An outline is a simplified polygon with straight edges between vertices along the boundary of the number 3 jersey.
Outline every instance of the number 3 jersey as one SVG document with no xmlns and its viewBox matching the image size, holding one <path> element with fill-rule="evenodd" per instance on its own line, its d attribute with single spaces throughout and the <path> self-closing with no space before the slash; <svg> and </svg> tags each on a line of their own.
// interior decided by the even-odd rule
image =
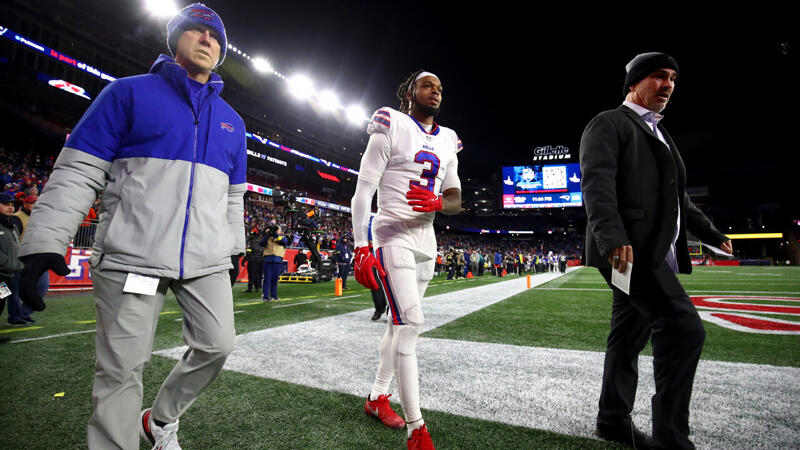
<svg viewBox="0 0 800 450">
<path fill-rule="evenodd" d="M 411 116 L 384 106 L 374 113 L 367 127 L 367 132 L 372 136 L 379 134 L 386 136 L 379 151 L 367 151 L 362 159 L 359 177 L 378 186 L 378 213 L 374 225 L 375 246 L 399 244 L 396 239 L 404 239 L 404 246 L 435 256 L 435 237 L 432 238 L 432 249 L 428 237 L 419 236 L 420 242 L 416 239 L 397 236 L 405 233 L 400 228 L 408 228 L 407 232 L 413 234 L 412 229 L 427 230 L 423 233 L 433 235 L 432 224 L 435 213 L 414 212 L 405 195 L 414 186 L 429 190 L 437 195 L 450 188 L 461 188 L 457 172 L 458 166 L 457 154 L 463 147 L 454 130 L 434 124 L 430 131 L 426 131 L 425 127 Z"/>
</svg>

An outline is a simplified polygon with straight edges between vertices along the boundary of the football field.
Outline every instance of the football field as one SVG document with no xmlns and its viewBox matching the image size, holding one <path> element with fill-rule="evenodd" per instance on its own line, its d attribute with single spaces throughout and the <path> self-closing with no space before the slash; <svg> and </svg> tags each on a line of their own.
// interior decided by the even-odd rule
<svg viewBox="0 0 800 450">
<path fill-rule="evenodd" d="M 437 448 L 607 448 L 612 446 L 592 438 L 605 344 L 610 318 L 610 292 L 596 270 L 578 268 L 566 274 L 533 275 L 534 288 L 526 289 L 525 277 L 433 280 L 424 300 L 425 323 L 418 347 L 422 409 Z M 236 347 L 219 379 L 203 394 L 181 420 L 179 435 L 183 448 L 404 448 L 404 431 L 390 430 L 363 414 L 363 397 L 368 393 L 378 361 L 378 343 L 387 321 L 371 322 L 370 294 L 350 279 L 350 288 L 339 299 L 332 295 L 333 284 L 279 286 L 280 302 L 263 304 L 256 294 L 243 294 L 241 285 L 235 286 Z M 800 448 L 800 306 L 800 268 L 748 267 L 701 267 L 681 280 L 705 321 L 707 338 L 697 375 L 691 409 L 692 438 L 699 448 Z M 47 312 L 36 314 L 37 324 L 27 328 L 0 327 L 0 336 L 13 339 L 1 346 L 3 416 L 7 431 L 0 438 L 1 448 L 85 448 L 85 429 L 91 410 L 91 386 L 94 352 L 94 310 L 90 295 L 49 297 Z M 145 370 L 145 404 L 152 402 L 159 385 L 183 352 L 179 308 L 170 295 L 161 314 L 152 361 Z M 650 430 L 649 397 L 653 394 L 652 361 L 647 348 L 639 362 L 640 382 L 633 420 L 644 430 Z"/>
</svg>

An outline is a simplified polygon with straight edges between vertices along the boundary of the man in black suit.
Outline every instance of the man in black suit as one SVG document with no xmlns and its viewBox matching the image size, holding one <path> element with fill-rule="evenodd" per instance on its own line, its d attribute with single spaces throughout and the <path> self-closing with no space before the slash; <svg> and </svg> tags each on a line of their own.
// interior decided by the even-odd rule
<svg viewBox="0 0 800 450">
<path fill-rule="evenodd" d="M 704 241 L 732 253 L 731 243 L 690 200 L 685 191 L 686 171 L 675 143 L 659 121 L 675 86 L 679 66 L 670 55 L 654 52 L 637 55 L 626 67 L 627 74 L 624 86 L 625 102 L 618 108 L 600 113 L 585 127 L 580 146 L 583 195 L 588 218 L 585 249 L 587 265 L 597 267 L 613 291 L 611 330 L 608 338 L 596 433 L 602 438 L 636 447 L 677 448 L 695 448 L 689 438 L 688 416 L 692 386 L 705 335 L 701 320 L 675 273 L 690 273 L 692 268 L 688 253 L 686 233 L 687 229 Z M 652 398 L 653 440 L 634 428 L 630 416 L 636 392 L 638 373 L 638 356 L 648 339 L 652 339 L 656 393 Z M 611 284 L 612 270 L 631 271 L 629 296 Z M 635 254 L 636 268 L 631 267 Z"/>
</svg>

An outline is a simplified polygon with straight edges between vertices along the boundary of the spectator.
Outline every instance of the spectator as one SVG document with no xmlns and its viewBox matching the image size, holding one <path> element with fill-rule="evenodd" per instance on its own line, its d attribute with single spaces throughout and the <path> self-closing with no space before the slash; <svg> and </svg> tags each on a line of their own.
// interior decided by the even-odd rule
<svg viewBox="0 0 800 450">
<path fill-rule="evenodd" d="M 24 238 L 24 234 L 33 208 L 39 197 L 31 195 L 25 198 L 21 208 L 14 215 L 20 219 L 22 227 L 22 231 L 20 235 L 20 243 Z M 34 321 L 31 316 L 35 310 L 22 303 L 17 289 L 13 294 L 13 299 L 9 300 L 20 308 L 20 316 L 29 323 L 33 323 Z M 40 276 L 36 286 L 38 295 L 44 298 L 49 288 L 49 273 L 45 272 Z M 14 285 L 18 287 L 20 274 L 16 273 L 14 281 Z"/>
<path fill-rule="evenodd" d="M 502 271 L 503 257 L 499 250 L 497 250 L 494 255 L 494 263 L 495 275 L 499 277 L 502 277 Z"/>
<path fill-rule="evenodd" d="M 9 300 L 9 311 L 8 324 L 16 326 L 28 325 L 34 321 L 19 317 L 19 304 L 12 306 L 13 299 L 17 289 L 15 280 L 16 276 L 23 266 L 17 257 L 20 243 L 19 238 L 22 228 L 19 218 L 13 216 L 14 210 L 14 199 L 10 194 L 3 192 L 0 196 L 0 312 L 1 314 L 7 300 Z"/>
<path fill-rule="evenodd" d="M 473 250 L 471 255 L 470 258 L 470 269 L 472 273 L 472 275 L 476 277 L 479 276 L 479 272 L 480 260 L 477 250 Z"/>
<path fill-rule="evenodd" d="M 75 238 L 74 243 L 75 248 L 92 248 L 94 241 L 94 236 L 98 220 L 98 214 L 100 202 L 100 198 L 97 198 L 80 225 L 79 230 Z"/>
</svg>

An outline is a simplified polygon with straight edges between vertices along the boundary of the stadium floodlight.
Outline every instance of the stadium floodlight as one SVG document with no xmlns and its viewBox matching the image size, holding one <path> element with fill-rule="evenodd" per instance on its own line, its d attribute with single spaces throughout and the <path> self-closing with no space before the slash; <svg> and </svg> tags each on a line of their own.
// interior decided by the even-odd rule
<svg viewBox="0 0 800 450">
<path fill-rule="evenodd" d="M 362 107 L 358 105 L 351 105 L 347 110 L 347 116 L 349 120 L 353 123 L 357 124 L 363 122 L 367 120 L 364 111 Z"/>
<path fill-rule="evenodd" d="M 288 79 L 289 88 L 292 94 L 296 97 L 300 99 L 305 99 L 311 96 L 313 89 L 313 84 L 311 80 L 304 75 L 295 75 Z"/>
<path fill-rule="evenodd" d="M 337 95 L 331 90 L 327 90 L 320 94 L 319 99 L 320 105 L 323 109 L 328 111 L 337 108 L 339 104 Z"/>
<path fill-rule="evenodd" d="M 264 73 L 270 73 L 274 71 L 270 64 L 267 60 L 261 57 L 257 57 L 252 60 L 253 65 L 255 69 L 259 72 Z"/>
<path fill-rule="evenodd" d="M 179 10 L 173 1 L 169 0 L 144 0 L 145 6 L 148 11 L 152 14 L 159 18 L 168 18 L 174 16 Z"/>
</svg>

